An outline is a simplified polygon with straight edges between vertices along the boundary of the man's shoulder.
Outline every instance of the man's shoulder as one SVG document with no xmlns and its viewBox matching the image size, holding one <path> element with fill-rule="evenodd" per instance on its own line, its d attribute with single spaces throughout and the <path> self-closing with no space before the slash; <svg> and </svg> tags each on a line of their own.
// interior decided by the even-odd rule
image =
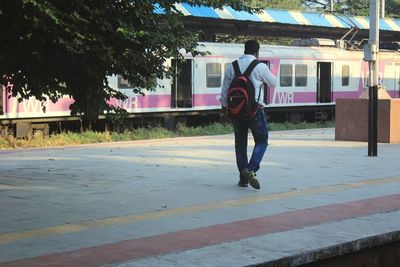
<svg viewBox="0 0 400 267">
<path fill-rule="evenodd" d="M 256 57 L 252 55 L 245 54 L 245 55 L 240 56 L 237 60 L 240 62 L 250 62 L 257 59 L 256 58 Z"/>
<path fill-rule="evenodd" d="M 255 67 L 255 70 L 263 71 L 263 72 L 267 69 L 269 69 L 268 65 L 261 61 L 258 61 L 258 63 Z"/>
<path fill-rule="evenodd" d="M 265 62 L 261 61 L 257 61 L 260 63 L 256 65 L 258 66 L 256 67 L 261 68 L 268 68 L 268 66 Z"/>
</svg>

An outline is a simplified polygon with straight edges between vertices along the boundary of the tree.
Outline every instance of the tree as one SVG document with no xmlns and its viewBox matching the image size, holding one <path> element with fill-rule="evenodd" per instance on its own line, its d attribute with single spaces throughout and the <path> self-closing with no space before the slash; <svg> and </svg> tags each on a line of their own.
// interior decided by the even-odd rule
<svg viewBox="0 0 400 267">
<path fill-rule="evenodd" d="M 334 11 L 350 15 L 365 16 L 369 16 L 369 6 L 370 0 L 333 0 L 334 6 Z M 391 17 L 395 17 L 393 18 L 399 17 L 400 11 L 400 0 L 385 0 L 385 6 L 386 16 Z M 315 10 L 329 10 L 330 6 L 330 0 L 302 0 L 303 4 L 307 7 Z"/>
<path fill-rule="evenodd" d="M 280 9 L 297 10 L 301 10 L 305 7 L 302 6 L 302 1 L 300 0 L 248 0 L 243 2 L 252 7 L 259 8 L 275 8 Z"/>
<path fill-rule="evenodd" d="M 385 5 L 385 12 L 387 17 L 400 18 L 400 0 L 386 0 Z"/>
<path fill-rule="evenodd" d="M 169 58 L 176 55 L 178 49 L 182 48 L 196 54 L 196 40 L 193 34 L 185 31 L 180 20 L 181 13 L 173 5 L 180 1 L 156 0 L 80 0 L 58 1 L 34 0 L 5 0 L 0 2 L 0 84 L 12 85 L 12 94 L 23 99 L 33 96 L 43 101 L 48 97 L 54 102 L 63 95 L 70 95 L 75 101 L 70 107 L 72 114 L 81 114 L 93 119 L 104 112 L 115 109 L 106 103 L 111 98 L 124 99 L 124 95 L 108 86 L 107 75 L 120 74 L 136 88 L 136 92 L 140 93 L 142 88 L 155 88 L 155 77 L 161 78 L 171 73 L 164 63 Z M 238 10 L 251 10 L 238 1 L 207 0 L 186 0 L 192 5 L 207 5 L 215 7 L 229 5 Z"/>
</svg>

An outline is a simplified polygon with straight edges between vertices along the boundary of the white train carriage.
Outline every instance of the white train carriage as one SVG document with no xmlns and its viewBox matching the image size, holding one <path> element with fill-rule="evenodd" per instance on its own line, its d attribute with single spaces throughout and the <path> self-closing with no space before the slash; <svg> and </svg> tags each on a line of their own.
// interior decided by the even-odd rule
<svg viewBox="0 0 400 267">
<path fill-rule="evenodd" d="M 270 65 L 271 70 L 279 79 L 278 85 L 274 88 L 263 87 L 264 95 L 264 100 L 268 107 L 292 107 L 333 105 L 336 98 L 352 98 L 359 97 L 366 88 L 368 75 L 368 63 L 363 60 L 363 50 L 354 51 L 331 47 L 308 47 L 272 46 L 262 45 L 260 53 L 260 60 Z M 208 51 L 210 55 L 193 57 L 185 53 L 186 62 L 178 63 L 179 75 L 175 80 L 167 80 L 161 81 L 164 88 L 156 93 L 151 92 L 144 97 L 140 96 L 132 96 L 136 105 L 127 111 L 134 112 L 169 111 L 183 111 L 194 110 L 198 111 L 220 109 L 219 99 L 223 76 L 228 64 L 237 59 L 243 52 L 243 45 L 239 44 L 213 43 L 201 43 L 203 51 Z M 400 53 L 396 51 L 381 51 L 380 56 L 380 84 L 385 87 L 392 97 L 400 97 Z M 117 77 L 113 77 L 113 85 L 120 90 L 130 90 L 125 87 L 117 84 Z M 142 99 L 149 98 L 148 103 L 153 103 L 153 107 L 145 104 Z"/>
<path fill-rule="evenodd" d="M 260 52 L 260 60 L 270 65 L 271 71 L 280 78 L 276 88 L 265 88 L 264 100 L 270 107 L 311 106 L 334 104 L 336 98 L 351 98 L 358 97 L 367 86 L 368 70 L 368 64 L 363 59 L 363 51 L 354 51 L 331 47 L 303 47 L 281 46 L 271 46 L 263 45 Z M 194 107 L 213 108 L 219 105 L 218 98 L 226 66 L 239 57 L 243 52 L 243 45 L 234 44 L 204 43 L 205 49 L 209 51 L 211 56 L 191 58 L 189 64 L 192 69 L 192 87 L 186 87 L 181 90 L 192 90 L 185 95 L 191 95 L 193 99 L 192 103 Z M 380 84 L 386 88 L 392 97 L 399 97 L 400 52 L 394 51 L 381 51 L 380 56 Z"/>
<path fill-rule="evenodd" d="M 288 46 L 262 45 L 260 51 L 260 60 L 269 65 L 273 74 L 278 76 L 279 82 L 275 88 L 262 87 L 265 102 L 270 109 L 278 108 L 282 109 L 291 108 L 320 108 L 326 106 L 333 107 L 337 98 L 355 98 L 360 96 L 367 86 L 368 70 L 368 63 L 363 60 L 363 50 L 348 50 L 335 47 L 333 42 L 323 41 L 326 46 Z M 243 54 L 243 44 L 209 43 L 200 43 L 200 50 L 208 51 L 209 55 L 193 57 L 189 54 L 184 54 L 186 61 L 176 65 L 173 59 L 167 63 L 175 66 L 179 73 L 175 78 L 158 80 L 159 88 L 155 91 L 145 91 L 145 96 L 135 94 L 129 84 L 119 76 L 109 77 L 109 83 L 111 87 L 123 91 L 128 97 L 126 101 L 110 100 L 111 104 L 126 109 L 131 116 L 172 114 L 199 114 L 212 111 L 217 112 L 220 108 L 219 98 L 225 70 L 229 64 Z M 0 98 L 0 120 L 4 133 L 5 125 L 9 126 L 23 123 L 28 124 L 41 122 L 45 127 L 47 123 L 71 119 L 69 107 L 73 100 L 67 97 L 62 98 L 56 103 L 46 101 L 46 113 L 42 109 L 42 103 L 32 98 L 19 103 L 16 98 L 8 97 L 6 87 L 11 85 L 1 87 Z M 393 97 L 400 97 L 400 51 L 381 51 L 379 59 L 380 83 L 389 93 Z"/>
</svg>

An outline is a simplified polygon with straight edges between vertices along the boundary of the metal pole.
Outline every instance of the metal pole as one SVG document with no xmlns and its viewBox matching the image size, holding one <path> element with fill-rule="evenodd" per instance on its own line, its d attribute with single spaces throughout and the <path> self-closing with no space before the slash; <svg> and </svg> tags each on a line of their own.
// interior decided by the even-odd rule
<svg viewBox="0 0 400 267">
<path fill-rule="evenodd" d="M 385 0 L 381 0 L 381 18 L 385 18 Z"/>
<path fill-rule="evenodd" d="M 379 48 L 379 0 L 370 0 L 370 18 L 369 41 L 369 50 L 370 54 L 369 61 L 369 75 L 370 79 L 369 90 L 369 109 L 368 116 L 369 120 L 368 133 L 368 156 L 377 156 L 377 123 L 378 93 L 378 64 L 377 64 Z"/>
<path fill-rule="evenodd" d="M 334 9 L 333 10 L 334 1 L 332 0 L 330 0 L 330 11 L 332 11 L 333 13 Z"/>
</svg>

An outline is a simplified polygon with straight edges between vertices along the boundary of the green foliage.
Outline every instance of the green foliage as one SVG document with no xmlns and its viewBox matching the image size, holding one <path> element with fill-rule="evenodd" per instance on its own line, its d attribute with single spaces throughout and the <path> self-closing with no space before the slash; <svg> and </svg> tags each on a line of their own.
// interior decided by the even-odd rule
<svg viewBox="0 0 400 267">
<path fill-rule="evenodd" d="M 153 139 L 157 139 L 175 137 L 176 135 L 175 133 L 164 128 L 158 127 L 156 128 L 139 128 L 131 132 L 132 141 L 133 140 L 138 140 Z"/>
<path fill-rule="evenodd" d="M 369 16 L 369 6 L 370 0 L 334 0 L 334 11 L 340 13 L 355 16 Z M 400 0 L 385 0 L 385 12 L 387 17 L 399 18 L 400 14 Z M 325 11 L 330 10 L 330 0 L 302 0 L 304 6 L 314 10 L 318 10 Z"/>
<path fill-rule="evenodd" d="M 244 43 L 248 40 L 250 39 L 257 40 L 260 44 L 273 45 L 291 45 L 292 41 L 296 38 L 275 37 L 264 36 L 260 35 L 256 36 L 249 35 L 243 36 L 245 35 L 237 35 L 221 34 L 217 34 L 216 37 L 216 41 L 218 42 L 231 43 Z"/>
<path fill-rule="evenodd" d="M 22 99 L 33 96 L 42 101 L 48 98 L 55 102 L 61 95 L 69 95 L 76 100 L 70 107 L 72 115 L 83 114 L 92 120 L 104 112 L 114 110 L 106 103 L 110 98 L 125 99 L 124 95 L 108 86 L 106 76 L 116 74 L 121 75 L 137 88 L 135 92 L 141 93 L 142 88 L 155 88 L 154 77 L 162 78 L 172 72 L 164 63 L 180 49 L 196 54 L 196 39 L 194 34 L 186 32 L 180 19 L 181 14 L 173 5 L 181 1 L 159 0 L 134 1 L 128 0 L 106 0 L 86 1 L 80 0 L 58 1 L 34 0 L 15 0 L 11 1 L 0 1 L 0 29 L 1 35 L 0 84 L 13 84 L 12 93 Z M 238 1 L 196 0 L 189 0 L 189 4 L 196 5 L 202 4 L 217 7 L 229 5 L 238 10 L 252 10 Z"/>
<path fill-rule="evenodd" d="M 13 146 L 11 144 L 10 139 L 12 138 L 1 138 L 0 136 L 0 148 L 12 148 Z"/>
<path fill-rule="evenodd" d="M 64 146 L 69 145 L 89 144 L 96 143 L 120 141 L 126 141 L 152 139 L 157 139 L 177 137 L 192 136 L 220 135 L 233 133 L 233 128 L 231 124 L 215 123 L 199 127 L 187 127 L 179 124 L 176 131 L 171 131 L 164 128 L 140 128 L 130 131 L 126 131 L 122 133 L 112 132 L 99 132 L 87 131 L 80 133 L 67 132 L 65 133 L 51 135 L 49 138 L 44 138 L 39 135 L 26 139 L 16 139 L 12 137 L 6 138 L 0 138 L 0 149 L 39 147 Z M 318 128 L 331 128 L 335 126 L 335 122 L 315 123 L 309 123 L 305 122 L 295 123 L 285 122 L 287 123 L 269 123 L 270 131 L 305 129 Z"/>
<path fill-rule="evenodd" d="M 356 16 L 369 16 L 369 1 L 367 0 L 353 0 L 349 1 L 345 1 L 344 3 L 339 3 L 338 7 L 337 8 L 344 13 L 349 15 Z"/>
<path fill-rule="evenodd" d="M 335 127 L 335 123 L 331 121 L 327 121 L 329 122 L 317 123 L 312 123 L 304 122 L 294 123 L 290 122 L 280 123 L 275 123 L 273 122 L 269 123 L 270 130 L 273 131 L 293 130 L 305 129 L 322 128 L 330 128 Z"/>
<path fill-rule="evenodd" d="M 303 9 L 302 2 L 301 0 L 248 0 L 246 1 L 242 1 L 244 2 L 248 5 L 252 7 L 261 8 L 271 8 L 282 9 L 297 10 L 301 10 Z"/>
<path fill-rule="evenodd" d="M 177 129 L 176 133 L 180 136 L 188 136 L 209 135 L 217 135 L 231 133 L 233 132 L 233 128 L 232 128 L 231 124 L 212 123 L 214 124 L 211 124 L 200 127 L 187 127 L 180 125 L 178 125 Z"/>
<path fill-rule="evenodd" d="M 386 17 L 400 18 L 400 0 L 386 0 L 385 5 L 385 9 Z"/>
<path fill-rule="evenodd" d="M 113 111 L 115 112 L 109 112 L 105 115 L 108 123 L 111 123 L 111 125 L 118 125 L 122 127 L 122 129 L 125 125 L 126 120 L 128 116 L 128 112 L 125 110 L 118 107 Z"/>
</svg>

